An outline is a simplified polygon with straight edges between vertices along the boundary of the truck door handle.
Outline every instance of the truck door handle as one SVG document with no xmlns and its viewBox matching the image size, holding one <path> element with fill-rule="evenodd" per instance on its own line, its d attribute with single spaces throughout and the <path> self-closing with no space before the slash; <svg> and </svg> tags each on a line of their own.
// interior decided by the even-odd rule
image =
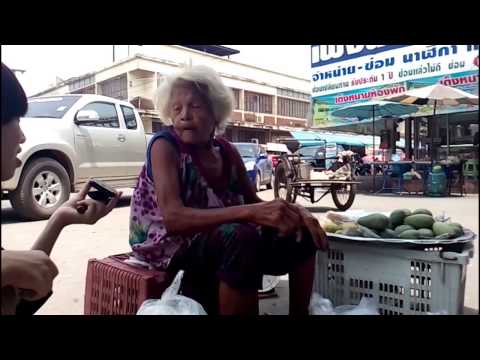
<svg viewBox="0 0 480 360">
<path fill-rule="evenodd" d="M 117 136 L 117 139 L 121 142 L 125 142 L 126 139 L 124 135 L 120 134 Z"/>
</svg>

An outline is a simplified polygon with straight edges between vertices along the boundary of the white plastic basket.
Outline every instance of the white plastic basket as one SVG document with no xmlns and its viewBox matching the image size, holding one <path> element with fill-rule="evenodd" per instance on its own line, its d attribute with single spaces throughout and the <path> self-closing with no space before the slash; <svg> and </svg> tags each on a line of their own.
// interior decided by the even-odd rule
<svg viewBox="0 0 480 360">
<path fill-rule="evenodd" d="M 394 245 L 378 245 L 331 239 L 329 243 L 330 250 L 326 252 L 317 252 L 317 263 L 315 276 L 314 291 L 331 300 L 334 306 L 358 304 L 363 296 L 373 298 L 377 301 L 380 314 L 387 315 L 417 315 L 433 313 L 461 314 L 463 311 L 466 275 L 466 266 L 473 255 L 473 245 L 465 249 L 462 253 L 405 249 Z"/>
</svg>

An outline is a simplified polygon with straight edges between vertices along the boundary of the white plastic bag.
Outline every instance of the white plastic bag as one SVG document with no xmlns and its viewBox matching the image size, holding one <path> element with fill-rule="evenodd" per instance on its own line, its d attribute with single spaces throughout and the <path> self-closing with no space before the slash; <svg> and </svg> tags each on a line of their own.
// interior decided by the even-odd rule
<svg viewBox="0 0 480 360">
<path fill-rule="evenodd" d="M 317 293 L 314 292 L 311 297 L 309 308 L 309 314 L 312 315 L 335 315 L 334 313 L 333 306 L 330 300 L 327 299 L 322 297 Z"/>
<path fill-rule="evenodd" d="M 339 306 L 334 309 L 336 315 L 380 315 L 378 311 L 377 305 L 375 301 L 371 298 L 366 297 L 362 297 L 360 303 L 356 306 L 352 306 L 348 305 L 344 306 Z"/>
<path fill-rule="evenodd" d="M 180 287 L 184 271 L 180 270 L 175 277 L 171 285 L 165 290 L 160 299 L 149 299 L 143 302 L 136 315 L 207 315 L 207 314 L 201 304 L 190 298 L 178 294 Z"/>
<path fill-rule="evenodd" d="M 378 311 L 377 305 L 375 301 L 371 298 L 363 297 L 358 305 L 346 305 L 338 306 L 334 308 L 330 300 L 326 299 L 322 297 L 317 293 L 313 293 L 311 299 L 309 310 L 310 315 L 380 315 Z"/>
</svg>

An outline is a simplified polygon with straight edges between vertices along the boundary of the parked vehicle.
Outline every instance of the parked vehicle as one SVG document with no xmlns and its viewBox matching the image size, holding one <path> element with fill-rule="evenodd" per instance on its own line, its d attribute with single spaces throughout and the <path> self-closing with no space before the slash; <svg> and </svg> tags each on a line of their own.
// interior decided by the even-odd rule
<svg viewBox="0 0 480 360">
<path fill-rule="evenodd" d="M 28 112 L 21 120 L 21 127 L 27 138 L 18 157 L 22 162 L 21 167 L 17 168 L 13 178 L 2 183 L 2 197 L 8 198 L 16 211 L 25 218 L 34 220 L 47 218 L 64 202 L 69 198 L 70 192 L 78 189 L 90 178 L 96 178 L 114 187 L 134 187 L 145 158 L 147 145 L 151 135 L 146 135 L 141 118 L 136 110 L 130 103 L 98 95 L 84 94 L 82 95 L 68 95 L 31 98 L 28 102 Z"/>
<path fill-rule="evenodd" d="M 249 177 L 256 189 L 256 191 L 259 191 L 262 185 L 266 185 L 268 189 L 272 189 L 273 171 L 273 166 L 272 162 L 268 157 L 266 152 L 259 144 L 253 143 L 234 143 L 243 160 Z"/>
<path fill-rule="evenodd" d="M 299 156 L 300 160 L 310 165 L 315 168 L 321 168 L 326 169 L 326 153 L 325 142 L 324 145 L 303 147 L 297 150 L 294 154 Z"/>
<path fill-rule="evenodd" d="M 277 143 L 267 143 L 266 146 L 266 150 L 269 158 L 272 162 L 274 170 L 280 160 L 281 155 L 286 154 L 291 154 L 291 152 L 285 144 Z"/>
</svg>

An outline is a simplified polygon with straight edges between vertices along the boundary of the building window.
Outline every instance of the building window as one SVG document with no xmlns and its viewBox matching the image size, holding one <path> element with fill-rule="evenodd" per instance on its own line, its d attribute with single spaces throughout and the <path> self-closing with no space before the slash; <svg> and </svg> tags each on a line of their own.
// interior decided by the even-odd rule
<svg viewBox="0 0 480 360">
<path fill-rule="evenodd" d="M 234 108 L 235 110 L 239 110 L 240 108 L 240 91 L 239 89 L 231 88 L 232 91 L 234 96 Z"/>
<path fill-rule="evenodd" d="M 69 92 L 72 94 L 95 94 L 95 85 L 91 85 L 91 86 L 77 90 Z"/>
<path fill-rule="evenodd" d="M 82 123 L 82 126 L 106 127 L 109 128 L 119 128 L 119 121 L 118 116 L 115 105 L 110 103 L 102 102 L 93 102 L 83 107 L 81 110 L 90 111 L 95 114 L 98 118 L 98 120 L 93 120 L 90 122 Z"/>
<path fill-rule="evenodd" d="M 121 105 L 121 107 L 123 115 L 127 129 L 131 129 L 133 130 L 137 129 L 137 123 L 135 113 L 133 109 L 129 107 Z"/>
<path fill-rule="evenodd" d="M 244 100 L 244 109 L 245 111 L 261 113 L 266 113 L 273 114 L 273 105 L 272 107 L 273 97 L 270 95 L 262 94 L 250 92 L 245 91 Z"/>
<path fill-rule="evenodd" d="M 308 113 L 309 109 L 309 103 L 301 101 L 290 99 L 282 98 L 278 98 L 277 105 L 278 103 L 277 110 L 277 114 L 284 116 L 300 118 L 304 119 L 307 118 Z"/>
<path fill-rule="evenodd" d="M 305 100 L 310 100 L 310 94 L 305 93 L 292 90 L 286 89 L 277 88 L 277 95 L 280 96 L 294 98 Z"/>
<path fill-rule="evenodd" d="M 100 94 L 106 96 L 114 98 L 121 100 L 128 100 L 127 79 L 127 75 L 125 74 L 118 77 L 111 79 L 105 81 L 99 84 L 100 90 Z"/>
<path fill-rule="evenodd" d="M 80 79 L 73 81 L 69 84 L 69 92 L 71 92 L 88 87 L 93 84 L 95 83 L 95 75 L 91 76 Z"/>
</svg>

